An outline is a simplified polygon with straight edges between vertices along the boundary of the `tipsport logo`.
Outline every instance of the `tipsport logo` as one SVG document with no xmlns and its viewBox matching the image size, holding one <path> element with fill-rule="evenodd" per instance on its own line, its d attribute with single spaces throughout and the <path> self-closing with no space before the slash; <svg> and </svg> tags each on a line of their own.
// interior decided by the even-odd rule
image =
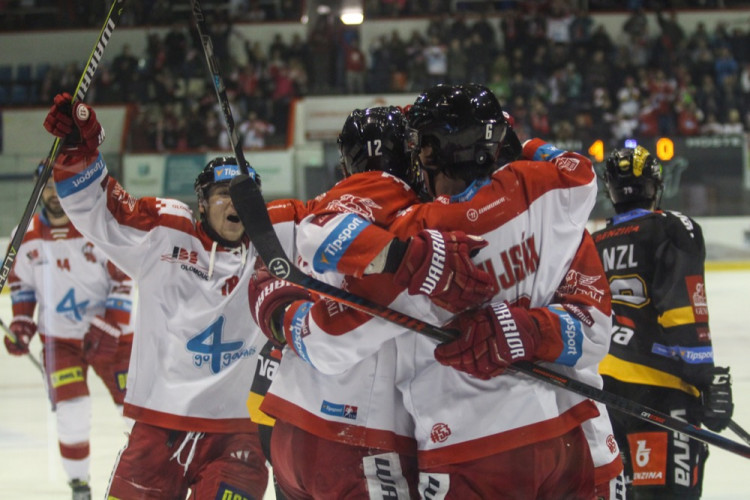
<svg viewBox="0 0 750 500">
<path fill-rule="evenodd" d="M 352 420 L 356 420 L 357 418 L 358 407 L 353 405 L 332 403 L 324 400 L 321 406 L 321 412 L 328 415 L 344 418 Z"/>
<path fill-rule="evenodd" d="M 222 167 L 214 169 L 214 181 L 217 182 L 228 181 L 240 174 L 239 166 L 235 165 L 227 165 Z"/>
</svg>

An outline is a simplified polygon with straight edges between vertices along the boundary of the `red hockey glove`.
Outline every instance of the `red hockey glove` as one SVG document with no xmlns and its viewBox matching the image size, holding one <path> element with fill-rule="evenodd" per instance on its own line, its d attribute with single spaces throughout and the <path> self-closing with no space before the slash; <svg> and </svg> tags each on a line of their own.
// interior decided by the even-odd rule
<svg viewBox="0 0 750 500">
<path fill-rule="evenodd" d="M 701 390 L 702 410 L 702 415 L 701 419 L 704 426 L 715 432 L 720 432 L 728 426 L 731 420 L 734 408 L 731 385 L 731 378 L 728 367 L 719 367 L 717 366 L 703 372 L 700 376 L 700 380 L 698 384 Z"/>
<path fill-rule="evenodd" d="M 458 339 L 439 345 L 435 350 L 435 358 L 442 364 L 467 373 L 475 377 L 486 380 L 503 373 L 508 365 L 515 362 L 533 360 L 539 337 L 538 328 L 526 309 L 515 307 L 509 307 L 507 303 L 494 303 L 479 310 L 465 313 L 453 320 L 447 327 L 458 330 L 461 334 Z"/>
<path fill-rule="evenodd" d="M 275 347 L 282 347 L 286 342 L 283 329 L 283 319 L 284 313 L 289 305 L 298 300 L 311 300 L 311 294 L 306 290 L 274 277 L 264 265 L 256 270 L 250 281 L 248 288 L 249 302 L 252 316 L 261 329 L 263 333 Z"/>
<path fill-rule="evenodd" d="M 394 277 L 395 283 L 406 288 L 410 294 L 421 294 L 429 296 L 437 304 L 451 311 L 456 312 L 480 305 L 495 295 L 497 291 L 495 283 L 490 274 L 477 267 L 471 260 L 471 256 L 487 245 L 486 241 L 478 237 L 468 235 L 460 231 L 442 232 L 431 230 L 423 230 L 411 239 Z"/>
<path fill-rule="evenodd" d="M 29 354 L 29 344 L 37 330 L 37 326 L 31 317 L 22 315 L 15 316 L 9 327 L 10 332 L 16 337 L 15 343 L 7 336 L 4 337 L 4 342 L 7 350 L 11 355 L 18 356 Z"/>
<path fill-rule="evenodd" d="M 106 364 L 114 362 L 118 349 L 121 332 L 118 326 L 108 322 L 101 317 L 95 316 L 91 322 L 89 330 L 84 336 L 83 345 L 83 351 L 86 362 L 90 364 Z"/>
<path fill-rule="evenodd" d="M 63 93 L 55 96 L 53 105 L 50 109 L 43 125 L 47 131 L 56 136 L 64 139 L 63 148 L 66 152 L 75 152 L 84 155 L 90 155 L 96 153 L 99 146 L 104 141 L 105 135 L 104 131 L 97 119 L 96 114 L 91 107 L 79 101 L 72 105 L 72 96 L 68 93 Z"/>
</svg>

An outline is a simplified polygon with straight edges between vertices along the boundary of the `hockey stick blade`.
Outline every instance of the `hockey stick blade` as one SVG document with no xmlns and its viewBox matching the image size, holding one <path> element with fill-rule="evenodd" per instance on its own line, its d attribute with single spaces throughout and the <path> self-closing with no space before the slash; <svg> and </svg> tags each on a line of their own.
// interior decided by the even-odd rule
<svg viewBox="0 0 750 500">
<path fill-rule="evenodd" d="M 441 342 L 455 340 L 457 332 L 440 328 L 325 283 L 305 274 L 290 262 L 274 230 L 259 187 L 249 176 L 236 176 L 230 184 L 230 196 L 250 240 L 272 275 L 279 278 L 350 306 L 361 311 L 423 334 Z M 568 377 L 540 365 L 526 362 L 509 365 L 509 369 L 568 390 L 606 405 L 611 408 L 670 430 L 682 433 L 695 439 L 750 459 L 750 447 L 657 411 L 635 402 Z"/>
<path fill-rule="evenodd" d="M 61 139 L 56 137 L 45 160 L 43 168 L 35 184 L 30 198 L 12 237 L 0 271 L 0 292 L 4 288 L 16 258 L 18 251 L 40 199 L 43 189 L 49 178 L 61 144 Z M 74 92 L 73 102 L 84 99 L 91 83 L 104 51 L 122 13 L 125 0 L 114 0 L 111 6 L 106 19 Z"/>
</svg>

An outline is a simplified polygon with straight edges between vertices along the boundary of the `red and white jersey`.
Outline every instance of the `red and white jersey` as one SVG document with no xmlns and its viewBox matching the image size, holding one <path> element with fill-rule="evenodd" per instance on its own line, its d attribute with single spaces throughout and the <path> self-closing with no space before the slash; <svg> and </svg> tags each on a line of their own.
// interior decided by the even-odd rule
<svg viewBox="0 0 750 500">
<path fill-rule="evenodd" d="M 14 316 L 23 315 L 33 318 L 36 305 L 38 309 L 36 319 L 39 332 L 43 335 L 63 339 L 82 340 L 95 316 L 105 317 L 119 326 L 122 334 L 132 334 L 131 315 L 133 304 L 133 281 L 110 262 L 104 252 L 87 239 L 70 223 L 60 226 L 52 226 L 42 212 L 32 218 L 21 244 L 11 273 L 8 280 Z"/>
<path fill-rule="evenodd" d="M 499 292 L 494 299 L 530 309 L 536 321 L 557 340 L 546 349 L 545 357 L 555 366 L 565 366 L 581 372 L 594 369 L 608 350 L 610 327 L 610 298 L 605 275 L 585 225 L 596 198 L 596 177 L 590 161 L 578 154 L 560 151 L 536 139 L 524 146 L 524 160 L 513 163 L 495 172 L 490 179 L 475 183 L 457 198 L 412 206 L 401 212 L 388 229 L 403 240 L 423 228 L 463 231 L 484 238 L 489 243 L 473 260 L 496 277 Z M 468 461 L 560 435 L 599 414 L 592 401 L 523 375 L 506 374 L 485 382 L 439 364 L 434 358 L 434 340 L 361 313 L 333 314 L 326 311 L 326 302 L 318 302 L 298 320 L 297 331 L 302 332 L 293 344 L 296 352 L 320 371 L 336 374 L 358 359 L 378 351 L 383 342 L 395 338 L 397 345 L 397 383 L 413 419 L 422 468 Z M 298 232 L 299 253 L 318 271 L 337 269 L 356 276 L 345 264 L 355 262 L 350 249 L 367 245 L 355 240 L 358 235 L 378 233 L 371 225 L 357 225 L 351 214 L 333 213 L 303 220 Z M 443 324 L 451 317 L 449 312 L 430 305 L 426 298 L 408 297 L 386 280 L 366 276 L 360 280 L 347 278 L 346 289 L 433 324 Z M 376 251 L 387 237 L 381 235 L 374 246 Z"/>
<path fill-rule="evenodd" d="M 261 407 L 264 412 L 322 438 L 351 445 L 367 447 L 413 455 L 415 451 L 413 420 L 406 411 L 400 393 L 395 389 L 396 363 L 395 340 L 384 344 L 372 355 L 362 357 L 357 364 L 348 363 L 341 373 L 325 374 L 311 367 L 307 360 L 295 355 L 285 348 L 282 360 Z M 404 209 L 417 201 L 414 192 L 400 180 L 390 175 L 379 172 L 367 172 L 341 181 L 329 191 L 315 200 L 312 210 L 355 212 L 370 221 L 389 223 Z M 351 253 L 353 268 L 366 265 L 393 236 L 374 244 L 370 238 L 367 245 Z M 344 275 L 336 272 L 316 273 L 311 270 L 307 261 L 298 260 L 297 264 L 303 270 L 334 286 L 342 286 Z M 353 237 L 360 232 L 357 227 L 344 228 L 325 244 L 333 250 L 345 244 L 347 234 Z M 362 199 L 348 195 L 352 181 L 366 185 L 366 196 Z M 345 308 L 333 301 L 325 301 L 326 307 L 330 315 Z M 400 198 L 393 193 L 404 194 Z"/>
<path fill-rule="evenodd" d="M 247 289 L 256 256 L 246 240 L 236 248 L 226 248 L 212 240 L 185 204 L 176 200 L 149 197 L 134 199 L 109 175 L 102 157 L 83 158 L 61 155 L 53 171 L 59 197 L 66 212 L 79 229 L 135 280 L 138 286 L 138 310 L 125 404 L 125 415 L 148 424 L 177 430 L 215 432 L 243 432 L 253 429 L 245 402 L 253 380 L 258 351 L 264 340 L 253 320 L 249 309 Z M 274 216 L 293 215 L 287 227 L 294 228 L 294 203 L 285 209 L 268 211 Z"/>
</svg>

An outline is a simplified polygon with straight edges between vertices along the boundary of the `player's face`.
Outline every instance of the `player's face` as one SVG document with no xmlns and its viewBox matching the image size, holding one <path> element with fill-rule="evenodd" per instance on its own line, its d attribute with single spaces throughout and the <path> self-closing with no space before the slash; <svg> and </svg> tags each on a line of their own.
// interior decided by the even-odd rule
<svg viewBox="0 0 750 500">
<path fill-rule="evenodd" d="M 244 229 L 231 200 L 229 193 L 229 187 L 228 183 L 224 183 L 211 186 L 208 191 L 206 211 L 206 219 L 208 223 L 221 238 L 233 243 L 239 242 L 243 235 Z"/>
<path fill-rule="evenodd" d="M 434 184 L 434 176 L 436 168 L 432 160 L 432 147 L 428 144 L 422 144 L 419 151 L 419 161 L 422 171 L 422 175 L 426 181 L 425 183 L 429 197 L 433 199 L 440 194 L 436 192 Z"/>
<path fill-rule="evenodd" d="M 465 182 L 461 180 L 451 178 L 439 171 L 432 155 L 433 151 L 432 147 L 428 143 L 421 146 L 419 156 L 422 166 L 423 174 L 428 181 L 427 186 L 428 192 L 433 198 L 438 196 L 458 194 L 466 188 Z"/>
<path fill-rule="evenodd" d="M 58 197 L 54 182 L 51 178 L 46 184 L 42 191 L 41 196 L 42 203 L 46 210 L 48 215 L 53 218 L 59 218 L 66 215 L 62 207 Z"/>
</svg>

